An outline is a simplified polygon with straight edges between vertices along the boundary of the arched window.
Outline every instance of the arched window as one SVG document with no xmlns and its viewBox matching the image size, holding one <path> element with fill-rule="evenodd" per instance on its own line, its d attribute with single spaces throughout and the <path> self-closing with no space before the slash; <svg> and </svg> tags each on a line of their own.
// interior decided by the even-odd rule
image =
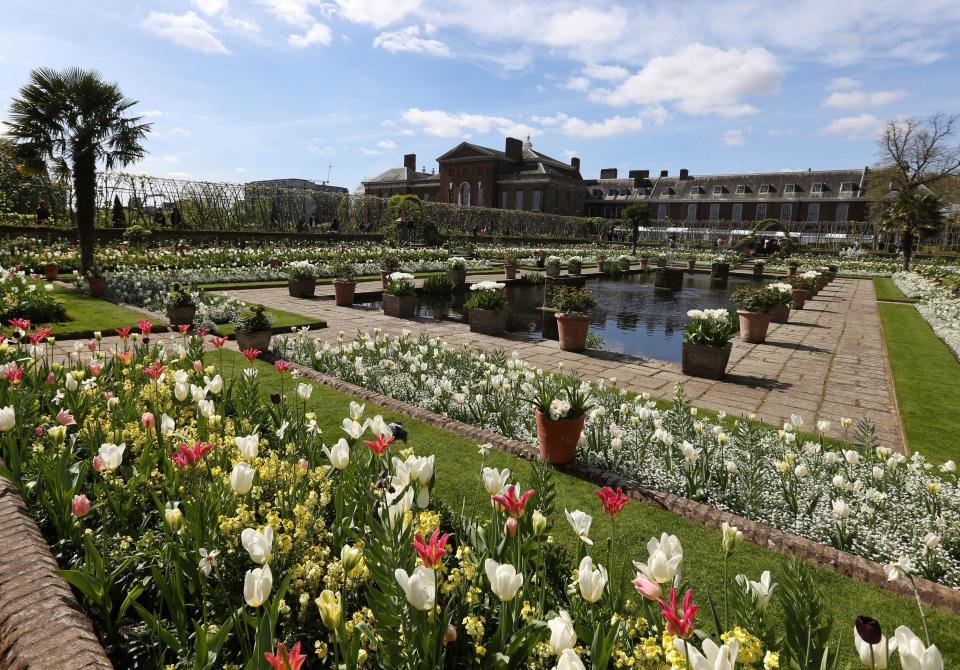
<svg viewBox="0 0 960 670">
<path fill-rule="evenodd" d="M 468 182 L 462 182 L 459 188 L 458 204 L 462 206 L 471 206 L 471 190 L 470 186 Z"/>
</svg>

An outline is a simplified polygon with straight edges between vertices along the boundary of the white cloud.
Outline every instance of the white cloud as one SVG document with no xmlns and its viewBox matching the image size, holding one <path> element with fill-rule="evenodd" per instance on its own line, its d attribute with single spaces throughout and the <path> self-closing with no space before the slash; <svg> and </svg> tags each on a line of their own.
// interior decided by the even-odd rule
<svg viewBox="0 0 960 670">
<path fill-rule="evenodd" d="M 564 85 L 566 89 L 579 92 L 584 92 L 588 90 L 591 83 L 589 78 L 582 76 L 571 76 Z"/>
<path fill-rule="evenodd" d="M 159 117 L 163 116 L 163 112 L 159 110 L 149 110 L 138 113 L 142 117 Z"/>
<path fill-rule="evenodd" d="M 236 169 L 235 167 L 235 172 L 238 173 L 242 174 L 247 172 L 247 169 L 244 167 L 237 167 Z"/>
<path fill-rule="evenodd" d="M 183 171 L 169 171 L 164 175 L 171 178 L 180 179 L 188 179 L 192 177 L 191 173 Z"/>
<path fill-rule="evenodd" d="M 314 0 L 261 0 L 262 3 L 271 14 L 279 21 L 292 25 L 305 28 L 314 22 L 310 12 L 310 6 L 318 3 Z"/>
<path fill-rule="evenodd" d="M 415 132 L 413 130 L 409 129 L 403 129 L 397 132 L 397 134 L 401 136 L 415 136 Z"/>
<path fill-rule="evenodd" d="M 821 129 L 822 134 L 843 136 L 845 140 L 854 141 L 868 139 L 874 139 L 879 133 L 883 126 L 883 120 L 869 113 L 865 113 L 857 116 L 843 117 L 833 120 Z"/>
<path fill-rule="evenodd" d="M 167 154 L 159 157 L 161 161 L 168 164 L 172 164 L 179 163 L 179 157 L 175 155 L 171 154 Z"/>
<path fill-rule="evenodd" d="M 585 42 L 598 41 L 613 41 L 623 35 L 627 25 L 628 12 L 624 8 L 615 6 L 600 8 L 579 5 L 576 9 L 564 11 L 552 11 L 545 7 L 538 25 L 529 32 L 532 38 L 541 40 L 546 45 L 559 48 L 579 46 Z M 543 22 L 543 15 L 548 18 Z"/>
<path fill-rule="evenodd" d="M 408 52 L 413 53 L 423 53 L 435 56 L 445 57 L 451 55 L 449 47 L 444 43 L 436 39 L 420 37 L 420 26 L 412 25 L 396 31 L 380 33 L 373 41 L 373 46 L 382 48 L 392 53 Z"/>
<path fill-rule="evenodd" d="M 295 34 L 288 35 L 288 43 L 295 48 L 304 48 L 315 45 L 329 45 L 332 39 L 332 34 L 330 28 L 325 24 L 318 22 L 314 22 L 310 28 L 303 35 Z"/>
<path fill-rule="evenodd" d="M 179 127 L 173 127 L 167 134 L 171 137 L 179 139 L 185 139 L 190 137 L 191 135 L 190 131 Z"/>
<path fill-rule="evenodd" d="M 224 15 L 221 18 L 225 26 L 237 32 L 250 35 L 259 33 L 260 28 L 256 21 L 235 16 L 229 15 Z"/>
<path fill-rule="evenodd" d="M 827 88 L 832 91 L 851 89 L 860 87 L 861 83 L 859 80 L 844 76 L 842 77 L 832 79 Z"/>
<path fill-rule="evenodd" d="M 661 125 L 667 121 L 670 117 L 670 114 L 666 107 L 662 105 L 652 105 L 644 108 L 644 116 L 648 118 L 657 125 Z"/>
<path fill-rule="evenodd" d="M 899 100 L 906 96 L 906 92 L 902 90 L 893 90 L 869 92 L 856 89 L 854 90 L 834 91 L 821 105 L 826 108 L 845 109 L 859 109 L 883 106 Z"/>
<path fill-rule="evenodd" d="M 199 9 L 204 14 L 210 16 L 214 16 L 226 10 L 230 0 L 191 0 L 191 3 Z"/>
<path fill-rule="evenodd" d="M 532 121 L 549 128 L 554 128 L 567 135 L 584 139 L 593 139 L 613 136 L 614 135 L 642 130 L 645 120 L 640 116 L 627 117 L 621 116 L 616 116 L 592 122 L 559 112 L 551 116 L 533 116 Z"/>
<path fill-rule="evenodd" d="M 567 149 L 562 152 L 564 157 L 569 161 L 571 158 L 579 156 L 579 153 L 575 150 Z"/>
<path fill-rule="evenodd" d="M 360 153 L 366 156 L 376 156 L 381 155 L 381 151 L 365 148 L 359 148 Z"/>
<path fill-rule="evenodd" d="M 734 116 L 756 112 L 756 107 L 742 101 L 745 96 L 774 93 L 779 90 L 784 71 L 773 55 L 765 49 L 753 48 L 746 51 L 735 49 L 724 50 L 700 44 L 691 44 L 673 55 L 653 58 L 638 72 L 613 89 L 596 89 L 589 94 L 592 100 L 613 105 L 674 103 L 678 109 L 688 114 Z"/>
<path fill-rule="evenodd" d="M 621 81 L 630 75 L 629 71 L 626 67 L 606 65 L 589 65 L 583 68 L 584 74 L 594 79 L 613 81 Z"/>
<path fill-rule="evenodd" d="M 335 0 L 342 16 L 351 22 L 369 24 L 378 30 L 395 23 L 404 18 L 420 6 L 420 0 Z"/>
<path fill-rule="evenodd" d="M 377 142 L 377 146 L 382 149 L 390 151 L 397 149 L 398 145 L 394 141 L 387 139 L 389 140 L 382 140 Z"/>
<path fill-rule="evenodd" d="M 738 129 L 734 130 L 728 130 L 723 133 L 721 139 L 725 146 L 730 147 L 742 146 L 745 142 L 745 133 L 741 130 Z"/>
<path fill-rule="evenodd" d="M 402 118 L 408 123 L 421 127 L 425 133 L 439 137 L 456 137 L 463 136 L 469 132 L 482 133 L 496 131 L 505 136 L 519 136 L 527 133 L 536 134 L 536 130 L 523 124 L 519 124 L 511 119 L 505 117 L 475 114 L 459 113 L 451 113 L 440 110 L 423 110 L 416 108 L 409 108 L 402 113 Z"/>
<path fill-rule="evenodd" d="M 380 124 L 384 127 L 392 127 L 396 125 L 395 121 L 391 119 L 386 119 Z"/>
<path fill-rule="evenodd" d="M 193 11 L 189 11 L 182 15 L 158 12 L 152 12 L 142 23 L 142 27 L 160 37 L 170 40 L 179 45 L 206 53 L 215 54 L 226 54 L 230 52 L 215 35 L 215 29 Z"/>
</svg>

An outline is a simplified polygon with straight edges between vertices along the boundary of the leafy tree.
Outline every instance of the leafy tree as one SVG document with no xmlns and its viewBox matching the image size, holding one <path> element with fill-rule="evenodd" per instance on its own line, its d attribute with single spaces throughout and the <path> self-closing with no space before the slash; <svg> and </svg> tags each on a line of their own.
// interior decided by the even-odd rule
<svg viewBox="0 0 960 670">
<path fill-rule="evenodd" d="M 96 71 L 71 68 L 59 71 L 48 68 L 40 68 L 31 72 L 29 83 L 22 87 L 11 105 L 7 133 L 37 162 L 48 162 L 61 171 L 69 168 L 74 184 L 81 270 L 85 272 L 94 265 L 96 201 L 96 177 L 99 164 L 108 170 L 130 164 L 145 155 L 142 142 L 152 126 L 139 118 L 125 115 L 136 102 L 125 98 L 117 85 L 105 82 Z"/>
<path fill-rule="evenodd" d="M 912 192 L 904 191 L 897 193 L 893 199 L 885 203 L 880 219 L 881 228 L 886 231 L 900 233 L 904 257 L 903 269 L 908 271 L 915 239 L 937 231 L 942 221 L 942 206 L 939 200 L 932 192 L 922 190 Z"/>
<path fill-rule="evenodd" d="M 647 226 L 650 222 L 650 211 L 647 203 L 635 203 L 624 208 L 621 215 L 624 221 L 632 227 L 632 253 L 636 256 L 637 250 L 639 226 Z"/>
<path fill-rule="evenodd" d="M 119 228 L 125 227 L 125 211 L 118 195 L 115 195 L 112 210 L 112 222 L 114 227 Z"/>
</svg>

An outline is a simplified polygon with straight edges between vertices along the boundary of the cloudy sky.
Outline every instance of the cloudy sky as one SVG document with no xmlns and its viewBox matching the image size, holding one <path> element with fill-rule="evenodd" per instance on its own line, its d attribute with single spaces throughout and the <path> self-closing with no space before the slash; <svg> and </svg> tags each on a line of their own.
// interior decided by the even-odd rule
<svg viewBox="0 0 960 670">
<path fill-rule="evenodd" d="M 0 120 L 33 66 L 77 66 L 97 69 L 140 103 L 136 109 L 155 124 L 148 145 L 151 155 L 136 170 L 157 175 L 233 180 L 290 177 L 325 179 L 352 189 L 364 178 L 401 164 L 403 153 L 414 152 L 429 170 L 436 157 L 464 139 L 502 149 L 504 136 L 532 136 L 535 148 L 562 159 L 580 155 L 584 177 L 596 176 L 602 167 L 690 170 L 695 173 L 863 166 L 874 161 L 876 131 L 886 118 L 960 110 L 960 0 L 900 0 L 718 1 L 414 0 L 169 0 L 153 2 L 122 0 L 0 0 Z"/>
</svg>

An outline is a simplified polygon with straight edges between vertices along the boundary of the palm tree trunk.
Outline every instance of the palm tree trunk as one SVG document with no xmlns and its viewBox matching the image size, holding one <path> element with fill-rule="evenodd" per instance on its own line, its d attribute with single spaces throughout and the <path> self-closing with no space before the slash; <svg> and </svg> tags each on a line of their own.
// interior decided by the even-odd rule
<svg viewBox="0 0 960 670">
<path fill-rule="evenodd" d="M 632 251 L 632 255 L 636 256 L 637 251 L 638 239 L 638 229 L 639 227 L 636 221 L 633 225 Z"/>
<path fill-rule="evenodd" d="M 904 271 L 908 272 L 913 249 L 913 231 L 908 227 L 905 231 L 903 235 L 902 241 L 904 257 L 903 268 Z"/>
<path fill-rule="evenodd" d="M 80 270 L 82 274 L 93 268 L 96 243 L 95 221 L 96 207 L 96 163 L 95 154 L 88 152 L 79 152 L 75 157 L 73 166 L 77 208 L 76 212 L 78 236 L 80 251 Z"/>
</svg>

